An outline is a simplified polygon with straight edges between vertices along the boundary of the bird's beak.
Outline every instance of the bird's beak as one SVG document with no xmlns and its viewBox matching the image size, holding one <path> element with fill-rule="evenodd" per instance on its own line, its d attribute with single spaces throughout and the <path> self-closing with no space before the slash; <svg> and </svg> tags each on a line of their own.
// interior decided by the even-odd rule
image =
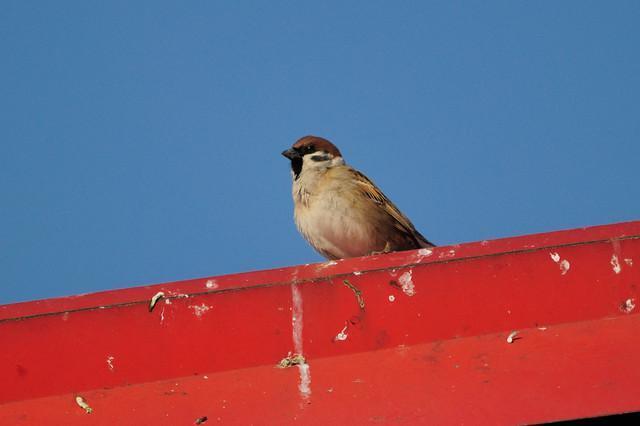
<svg viewBox="0 0 640 426">
<path fill-rule="evenodd" d="M 291 160 L 295 159 L 296 158 L 300 158 L 300 156 L 298 152 L 292 148 L 291 148 L 282 152 L 282 155 L 287 158 Z"/>
</svg>

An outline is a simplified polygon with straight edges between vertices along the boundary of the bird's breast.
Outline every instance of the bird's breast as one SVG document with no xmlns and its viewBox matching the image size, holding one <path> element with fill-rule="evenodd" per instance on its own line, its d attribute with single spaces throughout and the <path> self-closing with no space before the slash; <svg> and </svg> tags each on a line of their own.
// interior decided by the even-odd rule
<svg viewBox="0 0 640 426">
<path fill-rule="evenodd" d="M 353 200 L 338 192 L 317 195 L 310 195 L 307 204 L 297 203 L 294 214 L 297 227 L 314 248 L 324 255 L 331 258 L 341 258 L 367 255 L 375 249 L 375 234 L 373 224 L 368 221 L 366 215 L 355 207 Z"/>
</svg>

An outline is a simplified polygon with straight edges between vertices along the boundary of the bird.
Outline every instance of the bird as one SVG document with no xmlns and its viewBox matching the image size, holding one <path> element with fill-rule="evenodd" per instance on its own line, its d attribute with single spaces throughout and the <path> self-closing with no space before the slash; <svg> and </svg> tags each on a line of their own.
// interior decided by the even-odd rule
<svg viewBox="0 0 640 426">
<path fill-rule="evenodd" d="M 330 260 L 366 256 L 376 254 L 414 249 L 434 247 L 415 227 L 412 223 L 369 178 L 359 171 L 346 164 L 339 149 L 330 141 L 318 136 L 308 135 L 299 139 L 288 149 L 281 154 L 291 161 L 292 190 L 295 223 L 300 233 L 318 253 Z"/>
</svg>

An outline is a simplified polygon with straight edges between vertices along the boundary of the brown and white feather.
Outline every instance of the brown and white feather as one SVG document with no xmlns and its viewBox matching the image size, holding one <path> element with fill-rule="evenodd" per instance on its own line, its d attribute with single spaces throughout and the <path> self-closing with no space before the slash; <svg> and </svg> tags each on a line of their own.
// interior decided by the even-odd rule
<svg viewBox="0 0 640 426">
<path fill-rule="evenodd" d="M 417 231 L 411 222 L 370 179 L 360 172 L 346 165 L 338 149 L 326 139 L 310 136 L 300 139 L 291 149 L 299 152 L 302 159 L 302 166 L 298 173 L 292 172 L 293 178 L 294 219 L 298 229 L 307 241 L 320 253 L 328 259 L 333 259 L 363 256 L 378 252 L 397 251 L 434 246 Z M 304 147 L 313 146 L 313 150 L 305 154 Z M 324 160 L 312 160 L 313 155 Z"/>
</svg>

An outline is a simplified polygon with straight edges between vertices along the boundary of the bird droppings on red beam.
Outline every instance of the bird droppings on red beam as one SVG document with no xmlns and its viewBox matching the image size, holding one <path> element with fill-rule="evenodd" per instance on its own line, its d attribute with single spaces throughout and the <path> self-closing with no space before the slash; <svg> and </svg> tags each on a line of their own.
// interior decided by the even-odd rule
<svg viewBox="0 0 640 426">
<path fill-rule="evenodd" d="M 637 357 L 640 320 L 636 306 L 639 295 L 640 269 L 634 261 L 640 254 L 640 222 L 620 224 L 393 253 L 264 271 L 204 278 L 55 299 L 0 306 L 0 334 L 3 338 L 0 367 L 5 386 L 0 389 L 0 424 L 86 424 L 87 412 L 74 400 L 79 395 L 91 410 L 91 424 L 113 424 L 124 417 L 162 424 L 192 424 L 205 414 L 209 422 L 290 424 L 383 422 L 399 424 L 434 423 L 536 423 L 640 410 Z M 164 293 L 149 312 L 152 297 Z M 487 410 L 504 405 L 508 410 Z M 353 405 L 363 408 L 355 415 Z"/>
</svg>

